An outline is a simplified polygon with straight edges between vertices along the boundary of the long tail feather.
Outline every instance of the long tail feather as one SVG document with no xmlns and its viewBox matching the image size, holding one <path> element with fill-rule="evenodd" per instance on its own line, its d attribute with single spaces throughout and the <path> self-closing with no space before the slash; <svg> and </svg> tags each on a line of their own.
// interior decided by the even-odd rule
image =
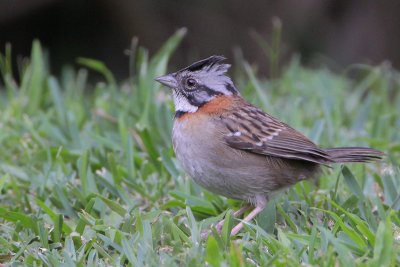
<svg viewBox="0 0 400 267">
<path fill-rule="evenodd" d="M 337 163 L 354 162 L 354 163 L 361 162 L 369 162 L 374 161 L 381 160 L 384 155 L 384 153 L 375 149 L 359 147 L 343 147 L 339 148 L 335 148 L 323 149 L 330 156 L 333 161 Z"/>
</svg>

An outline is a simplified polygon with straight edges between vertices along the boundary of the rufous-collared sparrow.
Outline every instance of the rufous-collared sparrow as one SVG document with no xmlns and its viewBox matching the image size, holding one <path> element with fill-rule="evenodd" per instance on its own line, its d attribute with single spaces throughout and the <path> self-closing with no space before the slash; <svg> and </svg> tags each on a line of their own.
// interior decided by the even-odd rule
<svg viewBox="0 0 400 267">
<path fill-rule="evenodd" d="M 243 223 L 251 220 L 264 209 L 269 198 L 275 192 L 293 185 L 302 180 L 312 178 L 318 175 L 322 165 L 329 165 L 333 163 L 360 162 L 367 162 L 380 159 L 384 153 L 373 149 L 358 147 L 348 147 L 324 149 L 319 147 L 302 134 L 289 126 L 250 104 L 242 97 L 230 78 L 225 74 L 231 65 L 219 63 L 226 58 L 219 56 L 211 56 L 174 73 L 156 78 L 158 82 L 171 88 L 176 111 L 173 127 L 173 145 L 177 158 L 186 172 L 200 185 L 210 191 L 226 197 L 245 201 L 249 204 L 235 212 L 233 216 L 239 216 L 251 207 L 255 207 L 243 220 L 232 229 L 231 236 L 236 234 L 243 228 Z M 219 231 L 222 227 L 222 221 L 216 226 Z"/>
</svg>

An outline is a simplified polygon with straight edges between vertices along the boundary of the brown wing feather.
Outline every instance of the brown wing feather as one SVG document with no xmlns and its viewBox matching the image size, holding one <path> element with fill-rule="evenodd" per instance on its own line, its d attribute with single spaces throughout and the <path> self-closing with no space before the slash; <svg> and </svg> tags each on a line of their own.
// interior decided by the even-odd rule
<svg viewBox="0 0 400 267">
<path fill-rule="evenodd" d="M 229 132 L 224 138 L 226 143 L 231 147 L 259 154 L 284 158 L 303 160 L 323 164 L 328 164 L 333 162 L 329 154 L 318 147 L 306 137 L 289 126 L 281 122 L 257 108 L 246 103 L 244 106 L 242 102 L 241 109 L 235 109 L 235 112 L 228 112 L 221 116 L 222 120 Z"/>
</svg>

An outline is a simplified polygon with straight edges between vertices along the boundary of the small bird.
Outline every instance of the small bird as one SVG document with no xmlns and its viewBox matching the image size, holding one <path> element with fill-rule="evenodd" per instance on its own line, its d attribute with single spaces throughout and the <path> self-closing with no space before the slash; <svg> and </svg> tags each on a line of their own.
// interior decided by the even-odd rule
<svg viewBox="0 0 400 267">
<path fill-rule="evenodd" d="M 242 97 L 227 73 L 230 65 L 220 63 L 226 59 L 222 56 L 211 56 L 176 72 L 154 79 L 172 90 L 173 99 L 176 111 L 172 131 L 173 146 L 178 160 L 186 172 L 200 185 L 211 192 L 230 198 L 244 201 L 248 203 L 232 215 L 238 217 L 253 207 L 252 211 L 232 229 L 231 236 L 236 235 L 243 227 L 243 223 L 250 221 L 265 208 L 267 202 L 275 192 L 293 185 L 300 181 L 318 176 L 322 166 L 328 166 L 334 163 L 361 162 L 368 162 L 382 159 L 383 153 L 375 149 L 359 147 L 320 148 L 301 133 L 249 103 Z M 216 230 L 221 231 L 223 224 L 223 220 L 216 225 Z"/>
</svg>

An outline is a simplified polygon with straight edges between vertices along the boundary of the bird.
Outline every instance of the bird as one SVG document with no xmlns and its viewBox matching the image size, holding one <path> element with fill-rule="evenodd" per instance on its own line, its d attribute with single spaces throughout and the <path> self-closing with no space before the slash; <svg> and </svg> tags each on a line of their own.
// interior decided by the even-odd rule
<svg viewBox="0 0 400 267">
<path fill-rule="evenodd" d="M 231 199 L 241 200 L 247 204 L 232 214 L 235 218 L 252 209 L 231 231 L 231 236 L 238 234 L 244 226 L 260 213 L 274 194 L 304 180 L 317 178 L 324 166 L 329 166 L 335 163 L 363 163 L 381 160 L 385 153 L 371 148 L 357 147 L 321 148 L 304 135 L 287 124 L 266 113 L 243 98 L 227 73 L 231 65 L 221 62 L 227 59 L 222 56 L 214 55 L 201 60 L 173 73 L 155 78 L 156 81 L 171 89 L 175 110 L 172 132 L 172 143 L 176 157 L 184 171 L 198 184 L 207 190 Z M 216 225 L 216 229 L 221 232 L 223 220 Z"/>
</svg>

